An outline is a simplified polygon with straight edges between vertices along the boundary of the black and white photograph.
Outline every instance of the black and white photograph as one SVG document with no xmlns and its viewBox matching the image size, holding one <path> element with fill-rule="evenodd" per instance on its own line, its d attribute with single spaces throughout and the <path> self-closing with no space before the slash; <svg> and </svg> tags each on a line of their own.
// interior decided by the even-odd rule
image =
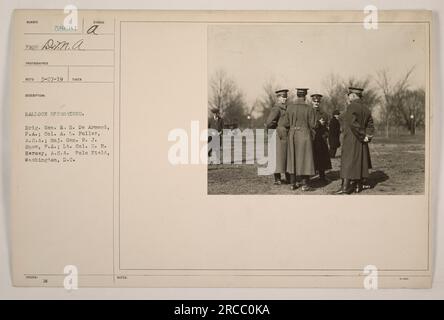
<svg viewBox="0 0 444 320">
<path fill-rule="evenodd" d="M 208 30 L 208 117 L 209 138 L 208 194 L 237 194 L 402 195 L 424 194 L 425 181 L 427 125 L 427 87 L 429 74 L 428 23 L 393 23 L 379 22 L 372 26 L 361 23 L 314 23 L 306 23 L 209 25 Z M 264 166 L 270 169 L 266 174 L 259 169 Z"/>
<path fill-rule="evenodd" d="M 442 135 L 440 37 L 438 1 L 434 5 L 417 2 L 417 6 L 357 3 L 340 6 L 321 0 L 322 6 L 292 2 L 286 7 L 273 2 L 268 9 L 257 4 L 234 8 L 210 6 L 206 8 L 108 8 L 98 2 L 96 10 L 77 3 L 49 9 L 38 0 L 27 10 L 13 3 L 3 6 L 5 80 L 6 139 L 4 192 L 3 250 L 4 262 L 0 267 L 2 296 L 73 299 L 105 297 L 117 299 L 128 297 L 188 299 L 169 308 L 167 318 L 193 314 L 203 318 L 227 314 L 259 316 L 268 313 L 264 303 L 249 303 L 255 299 L 363 299 L 429 297 L 443 296 L 443 250 L 436 246 L 443 242 L 440 195 Z M 229 300 L 216 306 L 188 302 L 198 297 Z M 274 307 L 269 313 L 279 318 Z"/>
</svg>

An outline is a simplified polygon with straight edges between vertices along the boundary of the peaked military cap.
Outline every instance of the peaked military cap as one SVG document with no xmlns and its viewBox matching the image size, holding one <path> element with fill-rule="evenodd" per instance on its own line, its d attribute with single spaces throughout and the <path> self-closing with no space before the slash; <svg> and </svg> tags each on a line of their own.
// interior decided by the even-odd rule
<svg viewBox="0 0 444 320">
<path fill-rule="evenodd" d="M 364 90 L 365 89 L 354 87 L 349 87 L 349 92 L 348 92 L 349 94 L 354 93 L 358 95 L 362 95 L 362 94 Z"/>
<path fill-rule="evenodd" d="M 289 90 L 287 89 L 282 89 L 275 91 L 275 94 L 278 96 L 287 97 L 288 95 Z"/>
<path fill-rule="evenodd" d="M 321 94 L 312 94 L 311 97 L 314 101 L 320 101 L 322 99 L 323 95 Z"/>
<path fill-rule="evenodd" d="M 307 88 L 296 88 L 296 91 L 297 95 L 307 95 L 309 89 Z"/>
</svg>

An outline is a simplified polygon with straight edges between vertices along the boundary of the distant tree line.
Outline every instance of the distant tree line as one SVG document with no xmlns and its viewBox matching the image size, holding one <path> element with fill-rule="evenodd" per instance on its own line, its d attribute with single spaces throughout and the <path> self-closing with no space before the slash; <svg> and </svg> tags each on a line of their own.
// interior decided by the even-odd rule
<svg viewBox="0 0 444 320">
<path fill-rule="evenodd" d="M 380 134 L 387 136 L 397 132 L 408 131 L 415 135 L 418 129 L 423 130 L 425 125 L 425 90 L 421 88 L 411 88 L 409 81 L 414 68 L 410 68 L 400 79 L 392 79 L 387 70 L 378 71 L 374 77 L 369 76 L 362 79 L 349 78 L 344 79 L 336 75 L 331 75 L 323 81 L 324 92 L 320 93 L 324 95 L 322 106 L 325 112 L 332 114 L 334 110 L 344 111 L 346 106 L 346 95 L 349 87 L 361 87 L 365 89 L 363 98 L 364 102 L 372 111 L 375 122 Z M 234 80 L 223 70 L 219 70 L 210 78 L 209 87 L 209 117 L 213 116 L 211 110 L 219 109 L 227 128 L 263 128 L 266 118 L 272 107 L 276 102 L 275 91 L 281 87 L 272 79 L 268 79 L 263 86 L 263 92 L 251 106 L 247 104 L 243 93 Z"/>
</svg>

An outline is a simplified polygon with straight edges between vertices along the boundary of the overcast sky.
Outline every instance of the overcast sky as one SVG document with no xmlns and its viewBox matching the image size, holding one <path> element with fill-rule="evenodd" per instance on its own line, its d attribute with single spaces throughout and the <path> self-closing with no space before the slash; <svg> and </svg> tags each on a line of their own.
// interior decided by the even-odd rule
<svg viewBox="0 0 444 320">
<path fill-rule="evenodd" d="M 350 77 L 360 78 L 370 75 L 375 76 L 377 70 L 387 69 L 394 79 L 400 79 L 412 66 L 416 66 L 411 78 L 412 87 L 425 87 L 428 54 L 426 33 L 428 26 L 424 24 L 408 23 L 410 24 L 380 24 L 378 30 L 365 30 L 362 24 L 348 24 L 248 25 L 210 25 L 208 29 L 208 70 L 210 78 L 216 70 L 223 69 L 235 80 L 246 96 L 247 103 L 251 105 L 263 92 L 263 84 L 271 78 L 280 86 L 289 88 L 300 87 L 310 87 L 310 94 L 316 92 L 323 93 L 325 80 L 331 74 L 336 74 L 346 79 Z"/>
</svg>

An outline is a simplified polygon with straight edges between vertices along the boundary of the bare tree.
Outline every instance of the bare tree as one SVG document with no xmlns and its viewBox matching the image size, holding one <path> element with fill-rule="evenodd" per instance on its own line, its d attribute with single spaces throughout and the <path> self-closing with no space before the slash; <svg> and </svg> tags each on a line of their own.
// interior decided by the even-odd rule
<svg viewBox="0 0 444 320">
<path fill-rule="evenodd" d="M 273 79 L 268 79 L 270 80 L 266 81 L 263 87 L 264 92 L 259 101 L 260 106 L 262 107 L 263 111 L 268 111 L 275 105 L 276 101 L 276 96 L 275 91 L 277 90 L 277 86 L 274 81 Z"/>
<path fill-rule="evenodd" d="M 257 119 L 256 117 L 259 112 L 260 117 L 262 114 L 261 109 L 263 108 L 262 107 L 259 99 L 256 99 L 254 103 L 249 107 L 248 108 L 247 113 L 248 127 L 251 128 L 255 127 L 256 125 Z"/>
<path fill-rule="evenodd" d="M 255 121 L 256 125 L 263 127 L 265 123 L 265 119 L 267 118 L 269 113 L 271 109 L 276 103 L 276 96 L 275 92 L 278 87 L 275 82 L 273 78 L 270 78 L 264 83 L 263 88 L 263 93 L 256 101 L 254 105 L 254 111 L 260 114 Z"/>
<path fill-rule="evenodd" d="M 209 84 L 210 88 L 209 107 L 210 111 L 216 109 L 222 114 L 223 114 L 227 106 L 229 99 L 232 94 L 234 90 L 234 82 L 230 79 L 228 77 L 225 71 L 221 70 L 217 70 L 211 79 Z"/>
<path fill-rule="evenodd" d="M 395 116 L 398 120 L 398 124 L 404 127 L 409 130 L 412 135 L 415 135 L 417 127 L 423 127 L 425 123 L 425 92 L 423 88 L 419 89 L 413 90 L 408 90 L 404 91 L 401 98 L 401 102 L 395 110 Z"/>
<path fill-rule="evenodd" d="M 208 104 L 210 112 L 215 109 L 219 110 L 220 114 L 224 117 L 225 123 L 229 126 L 238 126 L 245 125 L 247 122 L 246 108 L 243 94 L 234 81 L 234 80 L 229 77 L 224 70 L 218 70 L 211 78 L 209 85 L 210 92 Z"/>
<path fill-rule="evenodd" d="M 332 74 L 326 78 L 323 82 L 323 86 L 325 87 L 324 103 L 325 111 L 331 114 L 336 110 L 342 111 L 345 109 L 346 101 L 346 96 L 347 90 L 345 87 L 344 82 L 338 75 Z"/>
<path fill-rule="evenodd" d="M 397 123 L 398 119 L 396 116 L 396 111 L 402 109 L 404 95 L 409 86 L 409 79 L 415 67 L 411 67 L 402 78 L 395 82 L 393 82 L 389 75 L 387 70 L 382 70 L 377 73 L 377 77 L 376 82 L 378 86 L 382 93 L 383 102 L 381 105 L 381 115 L 382 119 L 385 124 L 386 137 L 389 137 L 390 128 L 390 124 L 393 122 Z"/>
</svg>

